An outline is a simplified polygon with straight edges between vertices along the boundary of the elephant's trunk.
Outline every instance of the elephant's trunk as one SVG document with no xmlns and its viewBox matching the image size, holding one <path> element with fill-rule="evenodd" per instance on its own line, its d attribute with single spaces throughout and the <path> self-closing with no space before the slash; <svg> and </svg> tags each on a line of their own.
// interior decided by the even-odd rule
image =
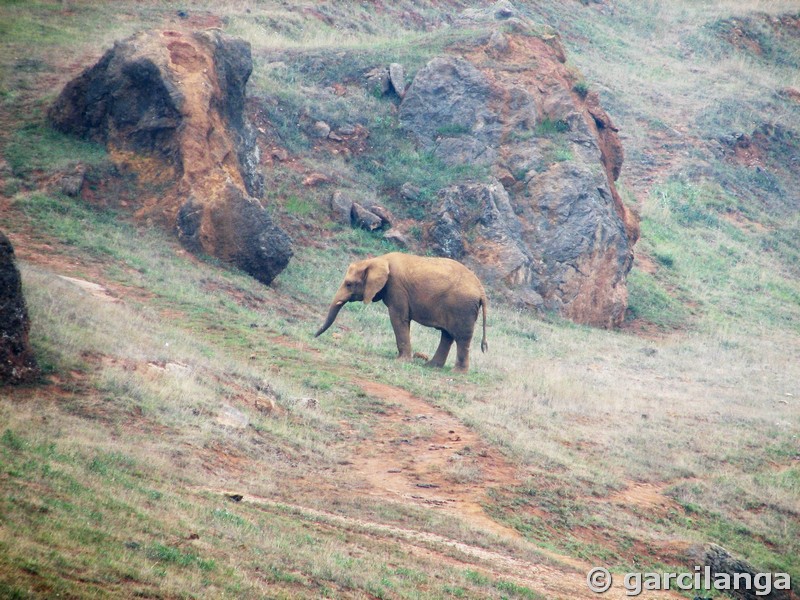
<svg viewBox="0 0 800 600">
<path fill-rule="evenodd" d="M 331 304 L 326 320 L 318 331 L 316 332 L 315 337 L 319 336 L 323 333 L 332 325 L 336 318 L 339 312 L 344 304 L 344 302 L 335 302 Z"/>
</svg>

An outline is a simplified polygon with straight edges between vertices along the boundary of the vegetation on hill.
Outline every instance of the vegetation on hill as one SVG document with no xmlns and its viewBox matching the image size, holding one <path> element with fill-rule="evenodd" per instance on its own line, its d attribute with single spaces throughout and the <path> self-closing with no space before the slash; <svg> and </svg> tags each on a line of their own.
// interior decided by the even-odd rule
<svg viewBox="0 0 800 600">
<path fill-rule="evenodd" d="M 597 91 L 620 131 L 626 155 L 618 188 L 642 221 L 629 283 L 629 312 L 621 331 L 603 331 L 531 314 L 490 294 L 489 353 L 475 356 L 467 376 L 394 361 L 394 339 L 383 307 L 347 305 L 328 339 L 311 338 L 349 261 L 396 248 L 376 234 L 334 225 L 327 207 L 330 188 L 303 184 L 308 173 L 323 172 L 370 191 L 400 217 L 413 218 L 448 183 L 487 176 L 481 168 L 450 168 L 417 148 L 398 129 L 395 101 L 369 89 L 339 97 L 336 86 L 359 83 L 372 67 L 401 62 L 408 79 L 446 46 L 474 33 L 449 26 L 469 2 L 210 3 L 197 0 L 178 7 L 158 0 L 103 3 L 74 0 L 0 3 L 0 226 L 16 247 L 32 322 L 31 337 L 43 375 L 38 385 L 0 389 L 0 597 L 149 597 L 590 598 L 584 574 L 599 564 L 614 571 L 686 571 L 685 546 L 714 541 L 761 569 L 800 576 L 800 80 L 800 19 L 794 2 L 515 2 L 546 36 L 558 32 L 583 89 Z M 295 258 L 269 288 L 215 260 L 188 255 L 171 235 L 133 217 L 137 181 L 115 168 L 103 148 L 59 134 L 46 127 L 45 111 L 67 81 L 96 61 L 113 42 L 143 28 L 196 28 L 213 26 L 251 42 L 255 65 L 248 91 L 252 119 L 279 158 L 268 157 L 266 206 L 296 241 Z M 307 118 L 367 129 L 361 152 L 335 155 L 305 130 Z M 79 163 L 88 169 L 83 199 L 62 195 L 56 181 Z M 437 332 L 415 327 L 414 350 L 433 352 Z M 412 204 L 396 192 L 408 180 L 419 182 L 419 204 Z"/>
</svg>

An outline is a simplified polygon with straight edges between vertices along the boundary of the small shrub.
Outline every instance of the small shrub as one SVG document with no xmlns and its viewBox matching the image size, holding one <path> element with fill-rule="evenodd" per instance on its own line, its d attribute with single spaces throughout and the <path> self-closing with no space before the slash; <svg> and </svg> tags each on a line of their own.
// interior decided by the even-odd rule
<svg viewBox="0 0 800 600">
<path fill-rule="evenodd" d="M 9 429 L 6 429 L 0 438 L 0 442 L 5 446 L 11 450 L 16 451 L 21 451 L 25 447 L 25 443 L 24 439 L 17 435 L 16 433 Z"/>
<path fill-rule="evenodd" d="M 492 582 L 488 577 L 477 571 L 469 569 L 465 571 L 464 575 L 467 580 L 474 584 L 479 585 L 487 585 Z"/>
<path fill-rule="evenodd" d="M 496 582 L 494 587 L 501 592 L 509 593 L 515 596 L 532 600 L 542 600 L 546 597 L 528 588 L 510 581 L 501 580 Z"/>
<path fill-rule="evenodd" d="M 675 265 L 675 260 L 672 254 L 664 252 L 655 252 L 653 256 L 654 260 L 659 264 L 667 268 L 671 268 Z"/>
<path fill-rule="evenodd" d="M 566 162 L 574 160 L 574 156 L 572 152 L 569 148 L 564 147 L 560 147 L 553 150 L 551 156 L 552 162 Z"/>
<path fill-rule="evenodd" d="M 539 137 L 553 137 L 559 134 L 568 132 L 570 129 L 569 123 L 562 119 L 557 120 L 553 120 L 549 118 L 545 118 L 536 125 L 535 134 Z"/>
<path fill-rule="evenodd" d="M 244 528 L 249 525 L 245 519 L 235 514 L 230 512 L 226 509 L 213 509 L 212 514 L 213 518 L 221 523 L 225 523 Z"/>
<path fill-rule="evenodd" d="M 573 90 L 580 98 L 585 99 L 589 92 L 589 87 L 586 81 L 577 81 L 573 87 Z"/>
</svg>

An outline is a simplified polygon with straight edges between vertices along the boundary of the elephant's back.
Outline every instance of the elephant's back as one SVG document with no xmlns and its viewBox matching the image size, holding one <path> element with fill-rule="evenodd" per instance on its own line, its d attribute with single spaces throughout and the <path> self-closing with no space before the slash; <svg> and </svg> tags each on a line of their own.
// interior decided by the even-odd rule
<svg viewBox="0 0 800 600">
<path fill-rule="evenodd" d="M 423 325 L 445 329 L 457 337 L 471 335 L 472 325 L 477 316 L 481 301 L 485 296 L 483 287 L 477 276 L 467 267 L 455 260 L 439 257 L 414 257 L 404 263 L 407 278 L 403 285 L 409 300 L 410 317 Z"/>
<path fill-rule="evenodd" d="M 450 282 L 455 286 L 459 286 L 471 296 L 479 298 L 484 295 L 484 289 L 482 283 L 475 273 L 463 264 L 453 259 L 442 257 L 428 257 L 429 260 L 437 262 L 437 268 L 443 275 L 446 281 Z"/>
</svg>

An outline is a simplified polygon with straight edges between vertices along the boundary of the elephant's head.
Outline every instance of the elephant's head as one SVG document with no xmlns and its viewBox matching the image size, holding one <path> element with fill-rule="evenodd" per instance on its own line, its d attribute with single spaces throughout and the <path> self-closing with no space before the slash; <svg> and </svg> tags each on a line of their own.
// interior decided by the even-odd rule
<svg viewBox="0 0 800 600">
<path fill-rule="evenodd" d="M 366 304 L 370 303 L 386 284 L 389 278 L 389 263 L 383 256 L 353 263 L 349 266 L 343 282 L 333 298 L 326 320 L 320 329 L 316 332 L 315 338 L 325 332 L 334 322 L 342 306 L 346 303 L 352 301 L 362 301 Z"/>
</svg>

